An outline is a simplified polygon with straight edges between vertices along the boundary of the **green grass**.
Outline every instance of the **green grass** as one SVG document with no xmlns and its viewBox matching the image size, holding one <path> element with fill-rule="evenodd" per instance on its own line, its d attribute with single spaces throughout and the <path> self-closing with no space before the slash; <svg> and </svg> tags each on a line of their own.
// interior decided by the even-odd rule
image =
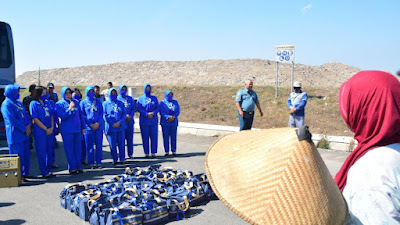
<svg viewBox="0 0 400 225">
<path fill-rule="evenodd" d="M 169 89 L 173 91 L 174 95 L 174 99 L 178 100 L 181 107 L 181 114 L 178 119 L 183 122 L 191 122 L 222 125 L 239 126 L 234 96 L 238 90 L 243 88 L 243 86 L 191 86 L 177 85 L 175 86 L 153 86 L 152 93 L 160 101 L 164 99 L 164 92 Z M 339 88 L 319 88 L 315 88 L 303 89 L 308 93 L 309 99 L 306 108 L 305 122 L 309 126 L 312 133 L 328 135 L 352 136 L 342 118 L 338 109 L 338 96 Z M 275 86 L 257 86 L 255 83 L 254 90 L 257 92 L 264 115 L 261 119 L 257 109 L 255 116 L 253 127 L 258 128 L 266 128 L 287 127 L 289 116 L 289 110 L 287 107 L 287 99 L 291 90 L 289 87 L 279 87 L 278 98 L 275 99 Z M 143 86 L 137 86 L 137 97 L 143 95 Z M 21 99 L 28 94 L 28 90 L 21 90 Z M 85 87 L 77 85 L 76 87 L 80 88 L 83 96 Z M 61 87 L 56 87 L 57 93 L 60 93 Z M 101 91 L 105 88 L 101 86 Z"/>
</svg>

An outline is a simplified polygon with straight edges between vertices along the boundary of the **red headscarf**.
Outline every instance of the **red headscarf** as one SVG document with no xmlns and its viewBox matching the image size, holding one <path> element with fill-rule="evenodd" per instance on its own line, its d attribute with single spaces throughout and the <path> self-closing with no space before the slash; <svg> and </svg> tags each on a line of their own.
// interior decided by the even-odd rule
<svg viewBox="0 0 400 225">
<path fill-rule="evenodd" d="M 348 172 L 351 166 L 366 153 L 370 150 L 378 147 L 400 142 L 400 82 L 392 75 L 388 73 L 379 71 L 363 71 L 356 74 L 341 86 L 339 97 L 339 107 L 342 117 L 349 127 L 354 133 L 354 138 L 358 141 L 358 145 L 345 161 L 340 170 L 336 175 L 334 180 L 342 191 L 346 185 Z"/>
</svg>

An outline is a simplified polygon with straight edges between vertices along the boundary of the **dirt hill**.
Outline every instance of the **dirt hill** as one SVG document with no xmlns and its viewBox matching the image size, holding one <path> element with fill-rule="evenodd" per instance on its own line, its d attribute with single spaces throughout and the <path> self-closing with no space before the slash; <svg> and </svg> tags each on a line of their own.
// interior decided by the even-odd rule
<svg viewBox="0 0 400 225">
<path fill-rule="evenodd" d="M 220 86 L 218 85 L 231 86 L 242 85 L 245 79 L 252 78 L 256 85 L 275 85 L 276 75 L 276 61 L 256 59 L 234 59 L 232 60 L 179 61 L 153 61 L 131 62 L 79 67 L 44 70 L 40 71 L 40 79 L 42 84 L 52 82 L 59 86 L 93 85 L 97 84 L 102 86 L 111 80 L 115 85 L 124 84 L 132 86 L 139 86 L 149 82 L 153 85 L 183 85 Z M 303 82 L 303 87 L 338 87 L 350 77 L 361 69 L 338 63 L 327 63 L 320 66 L 314 66 L 299 64 L 295 64 L 295 80 L 299 80 Z M 290 86 L 291 78 L 291 64 L 285 64 L 279 63 L 279 70 L 280 86 Z M 27 86 L 33 83 L 38 83 L 38 71 L 28 71 L 17 77 L 17 83 Z"/>
</svg>

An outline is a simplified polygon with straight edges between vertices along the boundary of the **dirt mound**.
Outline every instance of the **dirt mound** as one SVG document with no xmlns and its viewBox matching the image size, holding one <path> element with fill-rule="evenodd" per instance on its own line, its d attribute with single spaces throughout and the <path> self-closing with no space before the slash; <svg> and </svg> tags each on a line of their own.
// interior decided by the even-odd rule
<svg viewBox="0 0 400 225">
<path fill-rule="evenodd" d="M 104 85 L 110 80 L 116 85 L 123 84 L 135 86 L 150 83 L 154 85 L 192 85 L 211 86 L 226 85 L 231 86 L 242 85 L 245 79 L 251 78 L 255 81 L 256 85 L 275 85 L 276 75 L 276 61 L 256 59 L 235 59 L 231 60 L 215 60 L 193 61 L 148 61 L 119 63 L 91 66 L 53 69 L 40 71 L 40 80 L 42 84 L 53 82 L 58 86 L 91 85 L 95 84 Z M 350 77 L 361 69 L 338 63 L 327 63 L 320 66 L 314 66 L 299 64 L 295 64 L 295 80 L 301 80 L 304 86 L 337 87 L 339 86 Z M 291 64 L 284 64 L 280 63 L 279 68 L 280 86 L 290 86 L 291 78 Z M 17 77 L 17 82 L 23 85 L 27 86 L 33 83 L 38 83 L 38 71 L 29 71 Z"/>
</svg>

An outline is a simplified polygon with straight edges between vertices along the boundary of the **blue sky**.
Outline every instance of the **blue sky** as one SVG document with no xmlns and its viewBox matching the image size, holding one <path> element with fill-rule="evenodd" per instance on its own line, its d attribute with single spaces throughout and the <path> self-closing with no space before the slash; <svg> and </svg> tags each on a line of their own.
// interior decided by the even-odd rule
<svg viewBox="0 0 400 225">
<path fill-rule="evenodd" d="M 284 1 L 207 1 L 172 1 L 168 0 L 150 1 L 106 1 L 78 0 L 60 1 L 20 1 L 0 0 L 0 20 L 8 23 L 12 26 L 15 45 L 17 75 L 27 71 L 45 69 L 147 60 L 196 60 L 219 59 L 255 58 L 275 60 L 275 46 L 290 44 L 296 46 L 296 63 L 319 65 L 328 62 L 339 62 L 364 69 L 375 69 L 394 72 L 400 69 L 399 57 L 400 47 L 400 0 L 367 1 L 343 0 L 325 1 L 288 0 Z"/>
</svg>

